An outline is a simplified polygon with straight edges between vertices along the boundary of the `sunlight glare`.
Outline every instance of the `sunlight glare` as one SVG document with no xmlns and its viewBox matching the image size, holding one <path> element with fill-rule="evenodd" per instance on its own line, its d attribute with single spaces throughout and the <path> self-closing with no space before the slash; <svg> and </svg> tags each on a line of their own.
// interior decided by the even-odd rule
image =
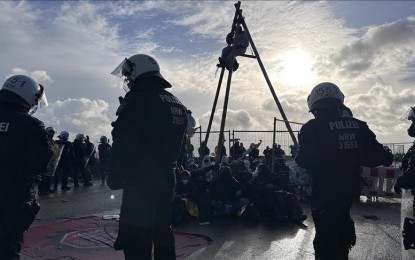
<svg viewBox="0 0 415 260">
<path fill-rule="evenodd" d="M 314 79 L 315 75 L 312 69 L 314 62 L 310 55 L 305 51 L 301 49 L 294 49 L 284 53 L 278 70 L 279 72 L 279 77 L 280 81 L 288 85 L 295 86 L 305 86 L 311 83 Z"/>
</svg>

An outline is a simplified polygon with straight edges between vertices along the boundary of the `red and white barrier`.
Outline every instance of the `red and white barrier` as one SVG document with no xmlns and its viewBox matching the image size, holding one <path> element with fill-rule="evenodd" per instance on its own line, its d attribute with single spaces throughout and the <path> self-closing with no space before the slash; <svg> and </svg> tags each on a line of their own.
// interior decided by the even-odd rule
<svg viewBox="0 0 415 260">
<path fill-rule="evenodd" d="M 365 196 L 386 197 L 392 198 L 393 197 L 400 197 L 400 195 L 395 192 L 393 188 L 395 184 L 397 179 L 401 174 L 400 168 L 386 167 L 377 167 L 373 168 L 365 167 L 361 167 L 360 172 L 362 176 L 366 179 L 370 186 L 363 186 L 361 191 L 361 195 Z"/>
</svg>

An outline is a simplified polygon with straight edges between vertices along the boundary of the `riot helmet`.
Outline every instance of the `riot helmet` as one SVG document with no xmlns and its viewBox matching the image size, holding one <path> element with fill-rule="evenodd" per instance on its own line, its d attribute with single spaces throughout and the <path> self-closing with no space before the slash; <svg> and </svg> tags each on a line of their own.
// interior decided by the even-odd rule
<svg viewBox="0 0 415 260">
<path fill-rule="evenodd" d="M 29 114 L 34 114 L 39 106 L 44 107 L 48 105 L 44 88 L 41 84 L 39 84 L 32 78 L 28 76 L 22 75 L 13 75 L 6 80 L 3 84 L 0 91 L 0 100 L 6 102 L 14 103 L 19 105 L 27 109 Z"/>
<path fill-rule="evenodd" d="M 108 141 L 107 137 L 105 136 L 101 136 L 100 138 L 100 142 L 103 143 L 107 143 Z"/>
<path fill-rule="evenodd" d="M 310 112 L 315 111 L 319 109 L 332 108 L 338 108 L 343 107 L 344 100 L 344 96 L 338 86 L 330 82 L 324 82 L 315 86 L 312 90 L 310 94 L 307 99 L 307 102 Z"/>
<path fill-rule="evenodd" d="M 67 141 L 69 138 L 69 133 L 66 131 L 61 131 L 58 137 L 59 138 L 65 141 Z"/>
<path fill-rule="evenodd" d="M 53 137 L 53 136 L 56 132 L 56 130 L 52 127 L 48 127 L 45 129 L 49 136 L 52 137 Z"/>
<path fill-rule="evenodd" d="M 405 113 L 400 116 L 400 119 L 403 120 L 411 120 L 412 122 L 410 126 L 407 130 L 409 136 L 414 137 L 415 137 L 415 107 L 410 107 Z"/>
<path fill-rule="evenodd" d="M 81 133 L 80 133 L 76 135 L 76 140 L 81 141 L 81 142 L 85 140 L 85 135 Z"/>
<path fill-rule="evenodd" d="M 415 118 L 415 107 L 410 107 L 406 112 L 401 115 L 399 119 L 402 120 L 412 120 L 412 122 Z"/>
<path fill-rule="evenodd" d="M 138 79 L 152 76 L 158 78 L 162 80 L 166 89 L 172 86 L 167 82 L 161 74 L 159 65 L 157 61 L 152 57 L 148 55 L 142 54 L 137 54 L 123 60 L 111 73 L 111 74 L 116 76 L 124 80 L 124 89 L 127 93 L 131 89 L 133 82 Z"/>
</svg>

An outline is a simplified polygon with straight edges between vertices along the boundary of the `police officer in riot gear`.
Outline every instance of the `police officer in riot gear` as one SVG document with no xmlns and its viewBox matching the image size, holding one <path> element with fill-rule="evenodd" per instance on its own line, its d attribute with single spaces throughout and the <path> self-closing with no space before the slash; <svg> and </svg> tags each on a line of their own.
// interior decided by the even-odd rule
<svg viewBox="0 0 415 260">
<path fill-rule="evenodd" d="M 53 176 L 49 176 L 44 173 L 42 173 L 41 180 L 38 186 L 38 195 L 46 195 L 50 193 L 54 193 L 55 192 L 54 190 L 50 188 L 51 184 L 53 181 Z M 53 146 L 55 145 L 55 141 L 53 139 L 56 132 L 55 128 L 54 128 L 50 126 L 45 129 L 48 135 L 49 139 Z"/>
<path fill-rule="evenodd" d="M 0 260 L 19 259 L 23 241 L 23 235 L 33 221 L 39 209 L 39 205 L 35 199 L 35 193 L 36 177 L 46 171 L 46 167 L 52 155 L 52 145 L 48 137 L 43 123 L 30 115 L 36 111 L 38 106 L 46 106 L 47 104 L 43 86 L 39 84 L 33 79 L 24 75 L 15 75 L 8 78 L 1 87 L 0 94 L 0 163 L 1 167 L 0 178 Z"/>
<path fill-rule="evenodd" d="M 105 182 L 107 173 L 110 160 L 111 147 L 106 136 L 101 136 L 100 141 L 100 145 L 99 143 L 98 147 L 99 165 L 100 175 L 102 183 L 103 185 Z"/>
<path fill-rule="evenodd" d="M 75 139 L 72 144 L 73 144 L 74 153 L 75 157 L 74 164 L 74 172 L 73 176 L 74 180 L 74 185 L 75 187 L 79 187 L 79 182 L 78 178 L 80 174 L 81 175 L 83 179 L 84 186 L 92 186 L 91 177 L 86 167 L 87 159 L 89 159 L 89 155 L 87 150 L 87 146 L 85 142 L 85 135 L 83 134 L 77 134 Z"/>
<path fill-rule="evenodd" d="M 350 210 L 353 200 L 359 192 L 360 184 L 359 167 L 364 166 L 373 167 L 388 163 L 386 153 L 381 144 L 376 140 L 376 136 L 368 127 L 366 123 L 355 118 L 342 116 L 344 96 L 340 89 L 335 84 L 328 82 L 323 82 L 314 87 L 307 99 L 308 107 L 315 118 L 307 122 L 300 130 L 299 139 L 300 150 L 295 160 L 299 166 L 306 169 L 312 178 L 312 190 L 311 199 L 312 215 L 316 230 L 314 241 L 315 259 L 326 260 L 348 259 L 348 252 L 356 244 L 356 237 L 354 223 L 350 215 Z"/>
<path fill-rule="evenodd" d="M 398 178 L 395 189 L 399 194 L 401 188 L 406 189 L 415 189 L 415 148 L 413 144 L 408 150 L 403 159 L 401 169 L 403 174 Z M 409 136 L 415 138 L 415 107 L 411 107 L 408 111 L 401 116 L 401 119 L 411 120 L 412 122 L 410 126 L 407 131 Z M 414 215 L 415 217 L 415 210 Z"/>
<path fill-rule="evenodd" d="M 58 136 L 59 140 L 56 141 L 56 144 L 63 145 L 63 149 L 54 178 L 54 190 L 56 193 L 59 183 L 60 178 L 61 180 L 61 189 L 66 192 L 72 188 L 68 186 L 68 178 L 72 175 L 73 171 L 73 166 L 75 159 L 74 151 L 72 143 L 69 140 L 69 133 L 66 131 L 62 131 Z"/>
<path fill-rule="evenodd" d="M 400 194 L 402 189 L 408 190 L 412 189 L 411 194 L 415 196 L 415 145 L 412 145 L 408 150 L 403 159 L 401 168 L 402 174 L 398 179 L 396 184 L 394 188 L 397 193 Z M 414 249 L 415 239 L 415 199 L 412 203 L 412 212 L 407 212 L 403 214 L 404 219 L 403 230 L 403 244 L 405 249 Z M 401 116 L 401 120 L 408 120 L 413 121 L 407 131 L 409 136 L 415 138 L 415 107 L 411 107 L 408 111 Z"/>
<path fill-rule="evenodd" d="M 117 111 L 117 119 L 113 124 L 112 136 L 113 140 L 109 176 L 107 182 L 108 186 L 112 189 L 124 188 L 120 217 L 118 236 L 114 246 L 116 250 L 123 250 L 126 259 L 151 259 L 152 245 L 154 245 L 154 259 L 175 259 L 175 242 L 173 232 L 171 228 L 171 209 L 175 183 L 174 170 L 185 136 L 187 121 L 186 107 L 177 98 L 165 89 L 172 86 L 160 73 L 160 68 L 156 60 L 148 55 L 138 54 L 124 60 L 111 74 L 121 77 L 124 81 L 127 93 L 124 98 L 119 99 L 121 104 Z"/>
</svg>

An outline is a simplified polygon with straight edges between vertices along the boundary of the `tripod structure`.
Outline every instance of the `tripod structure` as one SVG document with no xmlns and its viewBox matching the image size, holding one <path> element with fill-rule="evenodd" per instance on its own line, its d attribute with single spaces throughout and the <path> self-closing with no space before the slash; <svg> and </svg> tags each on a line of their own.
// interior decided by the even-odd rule
<svg viewBox="0 0 415 260">
<path fill-rule="evenodd" d="M 234 4 L 235 8 L 235 13 L 233 21 L 232 26 L 231 34 L 235 33 L 238 25 L 241 25 L 248 36 L 250 44 L 255 55 L 251 55 L 243 54 L 238 56 L 257 59 L 259 65 L 261 69 L 266 81 L 268 86 L 280 112 L 285 124 L 294 144 L 299 145 L 283 109 L 281 103 L 280 103 L 265 69 L 261 59 L 251 36 L 249 32 L 248 28 L 242 15 L 241 2 L 239 1 Z M 228 76 L 223 108 L 219 137 L 216 156 L 216 162 L 219 164 L 222 156 L 221 152 L 224 141 L 224 131 L 228 105 L 231 82 L 235 59 L 235 46 L 233 43 L 231 54 L 234 57 L 231 57 L 231 61 L 228 67 Z M 225 66 L 221 66 L 221 71 L 210 118 L 205 138 L 205 143 L 207 144 L 216 107 L 225 70 Z"/>
</svg>

